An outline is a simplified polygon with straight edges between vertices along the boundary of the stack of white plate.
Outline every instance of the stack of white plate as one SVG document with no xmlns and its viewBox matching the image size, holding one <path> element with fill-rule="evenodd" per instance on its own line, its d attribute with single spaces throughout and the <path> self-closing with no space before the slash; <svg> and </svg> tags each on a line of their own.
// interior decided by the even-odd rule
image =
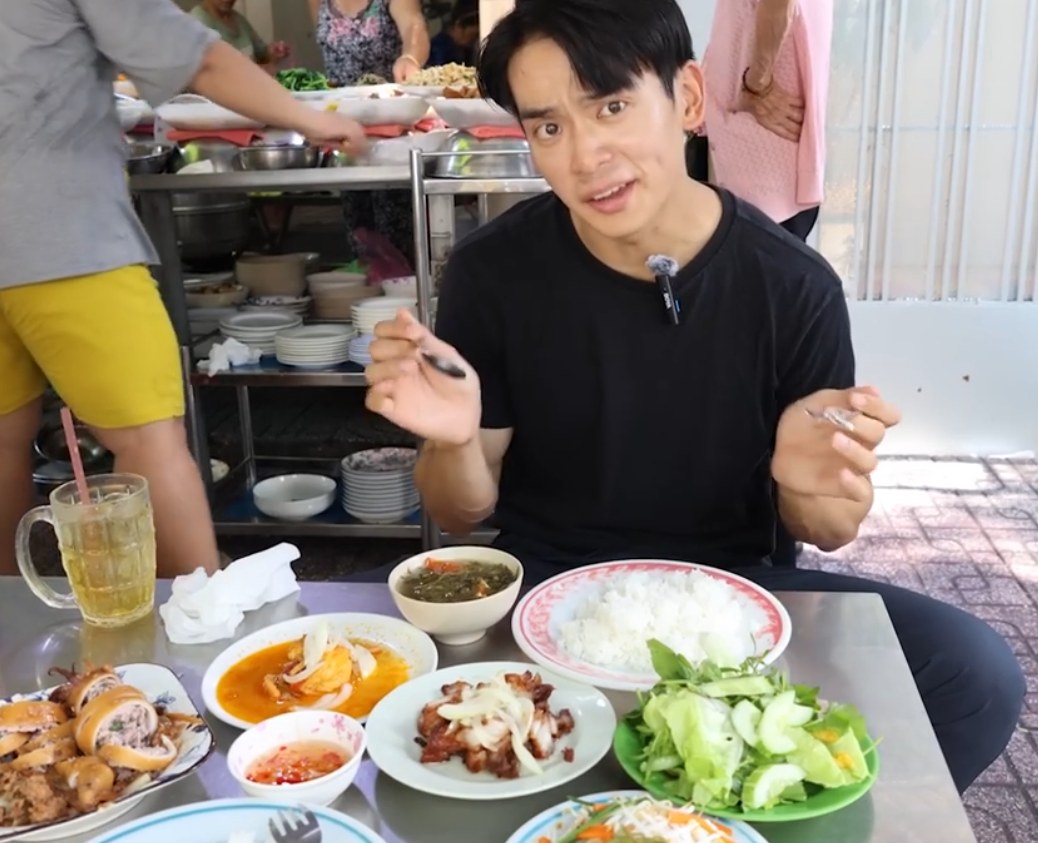
<svg viewBox="0 0 1038 843">
<path fill-rule="evenodd" d="M 370 354 L 370 345 L 374 337 L 370 334 L 359 334 L 350 340 L 348 352 L 349 354 L 349 360 L 362 366 L 368 366 L 372 362 Z"/>
<path fill-rule="evenodd" d="M 312 299 L 307 296 L 264 296 L 248 299 L 242 308 L 243 312 L 256 312 L 269 313 L 275 311 L 290 312 L 304 317 L 310 306 Z"/>
<path fill-rule="evenodd" d="M 373 449 L 357 452 L 343 459 L 341 465 L 342 487 L 342 504 L 345 511 L 359 521 L 372 524 L 384 524 L 397 522 L 416 511 L 421 503 L 414 481 L 414 469 L 417 459 L 417 449 L 391 447 Z"/>
<path fill-rule="evenodd" d="M 220 325 L 221 334 L 225 337 L 235 339 L 266 354 L 274 354 L 276 350 L 275 345 L 275 335 L 281 331 L 302 325 L 302 319 L 299 315 L 280 311 L 259 313 L 239 313 L 221 320 Z"/>
<path fill-rule="evenodd" d="M 275 338 L 275 346 L 277 359 L 281 364 L 304 368 L 329 368 L 345 362 L 349 359 L 349 346 L 355 332 L 351 326 L 343 325 L 309 325 L 287 329 L 278 333 Z"/>
<path fill-rule="evenodd" d="M 376 325 L 380 322 L 393 320 L 399 310 L 407 308 L 417 315 L 416 299 L 412 297 L 391 297 L 386 296 L 367 299 L 352 304 L 352 321 L 359 334 L 372 334 Z"/>
</svg>

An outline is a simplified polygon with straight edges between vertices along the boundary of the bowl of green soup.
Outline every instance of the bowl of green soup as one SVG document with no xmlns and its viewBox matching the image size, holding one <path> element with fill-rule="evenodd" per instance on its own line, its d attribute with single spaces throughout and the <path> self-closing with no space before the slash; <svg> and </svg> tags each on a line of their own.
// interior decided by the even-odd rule
<svg viewBox="0 0 1038 843">
<path fill-rule="evenodd" d="M 469 644 L 482 638 L 490 628 L 503 619 L 516 603 L 522 583 L 523 569 L 519 559 L 507 553 L 485 546 L 454 546 L 421 553 L 404 560 L 390 574 L 388 583 L 395 605 L 408 622 L 447 645 Z"/>
</svg>

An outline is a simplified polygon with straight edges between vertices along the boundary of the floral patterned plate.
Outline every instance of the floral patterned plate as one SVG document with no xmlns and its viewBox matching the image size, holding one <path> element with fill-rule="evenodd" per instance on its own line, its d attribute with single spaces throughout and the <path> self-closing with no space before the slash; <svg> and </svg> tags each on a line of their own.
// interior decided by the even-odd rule
<svg viewBox="0 0 1038 843">
<path fill-rule="evenodd" d="M 747 579 L 723 570 L 683 562 L 663 560 L 627 560 L 592 565 L 562 573 L 536 586 L 518 603 L 512 618 L 513 635 L 520 649 L 537 664 L 565 677 L 606 689 L 633 691 L 650 689 L 659 679 L 654 672 L 643 673 L 591 663 L 572 655 L 562 645 L 560 631 L 564 623 L 574 619 L 580 605 L 594 592 L 633 574 L 671 575 L 681 573 L 708 577 L 732 590 L 750 625 L 756 653 L 767 663 L 775 662 L 788 645 L 791 633 L 790 617 L 782 604 L 769 592 Z"/>
<path fill-rule="evenodd" d="M 173 672 L 164 666 L 148 663 L 131 663 L 114 669 L 124 682 L 140 690 L 150 702 L 170 712 L 199 718 L 199 723 L 184 730 L 179 740 L 177 757 L 171 765 L 152 779 L 149 783 L 131 794 L 126 794 L 96 811 L 76 817 L 32 826 L 0 827 L 0 840 L 16 838 L 20 841 L 48 841 L 85 833 L 105 825 L 129 811 L 148 795 L 190 774 L 204 762 L 215 748 L 214 738 L 181 682 Z M 25 700 L 45 700 L 59 685 L 49 688 L 0 700 L 0 705 Z"/>
</svg>

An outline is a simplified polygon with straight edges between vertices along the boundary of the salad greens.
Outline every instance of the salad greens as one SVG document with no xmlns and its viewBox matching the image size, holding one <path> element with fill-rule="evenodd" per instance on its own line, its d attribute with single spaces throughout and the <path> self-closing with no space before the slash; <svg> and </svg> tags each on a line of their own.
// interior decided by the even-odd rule
<svg viewBox="0 0 1038 843">
<path fill-rule="evenodd" d="M 322 73 L 304 68 L 294 68 L 278 71 L 275 76 L 276 81 L 290 91 L 299 92 L 328 91 L 330 87 L 327 77 Z"/>
<path fill-rule="evenodd" d="M 658 641 L 649 641 L 653 665 L 661 680 L 647 693 L 639 695 L 639 705 L 624 720 L 638 735 L 643 747 L 639 763 L 647 784 L 681 802 L 691 802 L 701 809 L 767 810 L 781 804 L 803 801 L 820 790 L 857 784 L 869 776 L 864 745 L 874 752 L 863 717 L 853 706 L 818 702 L 818 688 L 790 683 L 785 674 L 764 668 L 759 658 L 748 659 L 740 668 L 722 668 L 708 661 L 696 666 Z"/>
</svg>

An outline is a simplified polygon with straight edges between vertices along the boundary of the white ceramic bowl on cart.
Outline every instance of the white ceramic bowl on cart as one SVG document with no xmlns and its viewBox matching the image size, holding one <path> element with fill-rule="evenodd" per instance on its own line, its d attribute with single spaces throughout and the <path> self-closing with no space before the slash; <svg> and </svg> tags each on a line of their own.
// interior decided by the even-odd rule
<svg viewBox="0 0 1038 843">
<path fill-rule="evenodd" d="M 488 800 L 512 798 L 539 793 L 565 784 L 593 768 L 610 750 L 617 720 L 613 707 L 605 696 L 596 689 L 538 669 L 533 665 L 515 662 L 483 662 L 452 666 L 415 679 L 389 693 L 372 711 L 367 723 L 368 755 L 382 772 L 408 787 L 434 795 L 463 800 Z M 508 673 L 522 674 L 527 671 L 540 673 L 542 681 L 555 688 L 547 701 L 551 712 L 568 709 L 574 721 L 573 731 L 555 741 L 550 757 L 540 761 L 541 772 L 534 773 L 525 768 L 515 778 L 499 778 L 489 771 L 471 773 L 457 756 L 446 762 L 422 764 L 422 748 L 417 742 L 416 720 L 427 704 L 443 699 L 442 687 L 459 681 L 473 684 L 489 681 Z"/>
<path fill-rule="evenodd" d="M 347 96 L 337 99 L 333 104 L 337 112 L 365 126 L 397 126 L 410 127 L 423 118 L 429 110 L 429 106 L 425 98 L 403 95 L 386 97 L 367 97 Z"/>
<path fill-rule="evenodd" d="M 430 100 L 430 105 L 438 116 L 452 129 L 467 129 L 485 127 L 518 127 L 518 121 L 514 116 L 495 103 L 479 98 L 441 98 Z"/>
<path fill-rule="evenodd" d="M 523 583 L 523 568 L 521 562 L 511 554 L 486 546 L 451 546 L 421 553 L 404 560 L 393 569 L 388 578 L 390 593 L 395 605 L 406 620 L 446 645 L 462 645 L 472 643 L 484 637 L 488 629 L 506 617 L 516 602 Z M 504 565 L 517 575 L 515 580 L 502 590 L 484 597 L 454 602 L 430 602 L 405 595 L 401 590 L 401 583 L 407 576 L 426 567 L 429 560 L 448 563 L 481 562 Z"/>
<path fill-rule="evenodd" d="M 203 97 L 192 94 L 182 94 L 155 109 L 156 115 L 175 129 L 186 130 L 216 131 L 261 128 L 261 124 L 251 119 L 216 104 Z"/>
<path fill-rule="evenodd" d="M 277 476 L 260 481 L 253 487 L 253 499 L 258 510 L 269 517 L 287 521 L 302 521 L 313 517 L 327 510 L 335 501 L 337 485 L 334 479 L 320 475 L 296 473 Z"/>
<path fill-rule="evenodd" d="M 247 299 L 241 309 L 245 312 L 252 312 L 267 313 L 276 311 L 293 313 L 304 317 L 312 302 L 312 298 L 308 296 L 261 296 Z"/>
<path fill-rule="evenodd" d="M 282 802 L 254 799 L 226 799 L 190 804 L 143 817 L 94 839 L 89 843 L 193 843 L 197 841 L 211 841 L 221 843 L 235 839 L 236 835 L 246 834 L 256 841 L 270 840 L 268 823 L 289 806 Z M 384 839 L 375 832 L 350 816 L 326 807 L 312 806 L 311 810 L 318 820 L 322 843 L 385 843 Z"/>
<path fill-rule="evenodd" d="M 366 747 L 366 734 L 362 725 L 352 718 L 336 712 L 314 711 L 294 711 L 269 719 L 246 730 L 232 743 L 227 756 L 227 765 L 231 774 L 247 795 L 263 799 L 315 805 L 329 805 L 349 788 L 357 775 Z M 305 781 L 272 784 L 255 782 L 250 776 L 250 767 L 286 748 L 290 751 L 301 744 L 322 744 L 310 751 L 338 751 L 345 760 L 343 764 L 327 774 Z"/>
<path fill-rule="evenodd" d="M 379 283 L 385 296 L 392 298 L 417 298 L 417 280 L 415 275 L 385 279 Z"/>
<path fill-rule="evenodd" d="M 226 674 L 247 659 L 272 648 L 297 641 L 318 629 L 327 628 L 330 634 L 345 637 L 354 642 L 365 642 L 385 649 L 408 666 L 406 676 L 400 680 L 404 683 L 436 670 L 439 656 L 435 643 L 427 634 L 401 619 L 384 615 L 364 613 L 333 613 L 300 617 L 269 626 L 232 643 L 211 662 L 202 678 L 201 692 L 206 708 L 216 718 L 232 726 L 244 730 L 275 715 L 248 719 L 230 712 L 220 698 L 220 685 Z M 261 677 L 256 688 L 234 687 L 234 694 L 264 694 Z M 362 724 L 368 717 L 368 711 L 351 716 Z M 384 686 L 379 678 L 379 688 Z"/>
<path fill-rule="evenodd" d="M 564 572 L 534 587 L 520 600 L 512 617 L 512 633 L 520 649 L 533 661 L 558 674 L 602 688 L 629 691 L 648 690 L 659 678 L 650 666 L 635 670 L 625 664 L 596 662 L 572 653 L 573 639 L 568 646 L 563 640 L 575 636 L 577 644 L 605 642 L 616 651 L 637 647 L 639 658 L 648 659 L 647 639 L 656 638 L 694 661 L 696 660 L 675 637 L 686 633 L 698 636 L 719 636 L 713 641 L 697 638 L 721 651 L 735 652 L 745 649 L 768 664 L 779 658 L 791 639 L 791 622 L 787 611 L 771 593 L 747 579 L 719 569 L 671 560 L 627 560 L 592 565 Z M 654 605 L 640 605 L 630 596 L 667 581 L 667 600 L 676 596 L 680 605 L 661 606 L 659 594 Z M 721 613 L 719 631 L 711 630 L 703 601 L 694 596 L 700 588 L 732 610 Z M 590 628 L 612 632 L 607 622 L 614 619 L 620 639 L 613 645 L 604 634 L 591 634 Z"/>
<path fill-rule="evenodd" d="M 341 461 L 342 504 L 345 511 L 362 522 L 377 524 L 394 523 L 416 511 L 420 504 L 419 495 L 414 482 L 414 467 L 417 461 L 417 450 L 413 448 L 390 448 L 366 449 L 348 456 Z"/>
</svg>

